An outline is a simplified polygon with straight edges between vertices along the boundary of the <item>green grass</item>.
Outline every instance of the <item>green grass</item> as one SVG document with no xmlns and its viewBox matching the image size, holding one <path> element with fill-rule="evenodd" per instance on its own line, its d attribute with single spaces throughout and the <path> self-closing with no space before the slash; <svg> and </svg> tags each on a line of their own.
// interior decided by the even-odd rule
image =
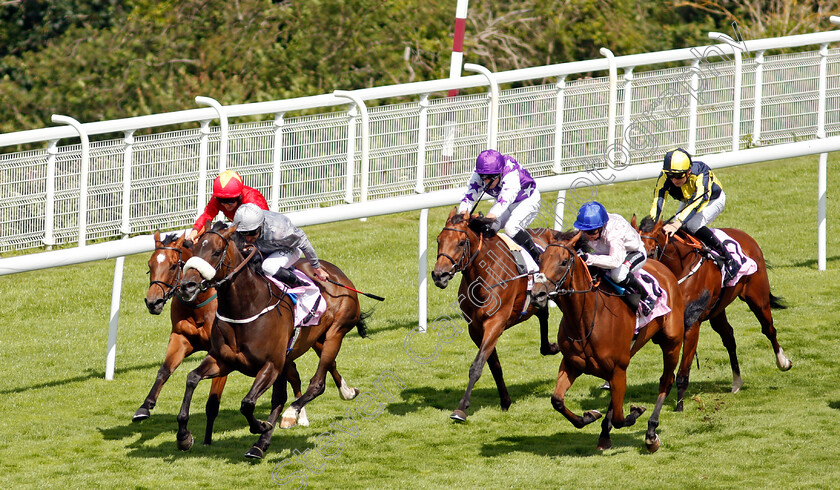
<svg viewBox="0 0 840 490">
<path fill-rule="evenodd" d="M 673 413 L 675 392 L 670 395 L 661 417 L 662 449 L 650 456 L 643 445 L 647 414 L 635 426 L 613 431 L 614 449 L 597 452 L 598 422 L 578 431 L 549 405 L 560 357 L 540 357 L 536 318 L 508 330 L 497 347 L 514 405 L 503 413 L 488 368 L 475 388 L 467 424 L 454 424 L 448 417 L 463 393 L 476 349 L 465 332 L 441 347 L 436 359 L 420 365 L 407 355 L 403 341 L 416 324 L 417 212 L 310 227 L 306 231 L 321 256 L 341 266 L 361 290 L 388 297 L 384 304 L 362 297 L 363 308 L 378 307 L 369 322 L 371 337 L 362 339 L 354 332 L 347 336 L 337 363 L 340 371 L 361 391 L 377 394 L 375 383 L 383 371 L 395 373 L 405 385 L 392 401 L 378 395 L 383 411 L 367 420 L 355 415 L 358 432 L 354 437 L 335 429 L 346 424 L 355 404 L 342 401 L 330 381 L 326 392 L 307 407 L 312 426 L 276 431 L 265 461 L 254 465 L 242 457 L 254 440 L 237 410 L 252 380 L 235 373 L 227 383 L 212 447 L 201 446 L 208 381 L 201 382 L 193 400 L 190 427 L 199 442 L 189 453 L 175 447 L 176 418 L 188 373 L 204 356 L 189 357 L 167 383 L 150 420 L 133 424 L 130 418 L 148 392 L 165 351 L 169 328 L 168 310 L 154 318 L 144 308 L 147 253 L 126 259 L 115 381 L 103 380 L 113 260 L 0 277 L 3 319 L 0 348 L 4 376 L 0 391 L 0 487 L 125 488 L 270 487 L 275 466 L 315 446 L 319 434 L 334 434 L 333 460 L 311 455 L 311 471 L 297 458 L 275 472 L 278 479 L 307 473 L 309 488 L 452 488 L 627 487 L 631 488 L 834 487 L 840 479 L 838 364 L 840 308 L 835 291 L 840 267 L 839 201 L 828 199 L 828 271 L 816 271 L 817 157 L 717 171 L 728 195 L 727 210 L 714 224 L 742 228 L 756 238 L 772 266 L 770 278 L 774 293 L 785 298 L 791 308 L 774 312 L 779 340 L 795 366 L 788 372 L 778 371 L 769 343 L 745 305 L 739 301 L 727 311 L 735 331 L 745 385 L 738 394 L 730 394 L 731 374 L 727 356 L 718 336 L 704 324 L 684 413 Z M 630 364 L 626 402 L 653 407 L 662 354 L 651 344 Z M 652 181 L 600 187 L 597 195 L 610 211 L 628 215 L 649 210 Z M 574 411 L 606 408 L 607 398 L 598 379 L 582 376 L 568 392 L 567 402 Z M 445 291 L 429 286 L 429 319 L 450 314 L 458 279 Z M 429 270 L 435 259 L 435 241 L 449 208 L 430 211 Z M 418 355 L 433 354 L 437 338 L 434 324 L 429 335 L 413 337 L 412 347 Z M 310 353 L 298 363 L 305 384 L 314 371 L 314 356 Z M 837 163 L 829 169 L 829 197 L 838 189 Z M 261 398 L 257 414 L 266 417 L 270 396 Z M 552 309 L 551 324 L 555 329 L 561 313 Z"/>
</svg>

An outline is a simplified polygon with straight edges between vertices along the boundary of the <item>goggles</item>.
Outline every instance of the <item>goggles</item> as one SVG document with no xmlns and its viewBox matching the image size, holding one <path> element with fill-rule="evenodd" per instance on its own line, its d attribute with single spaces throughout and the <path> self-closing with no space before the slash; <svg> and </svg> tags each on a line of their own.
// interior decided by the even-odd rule
<svg viewBox="0 0 840 490">
<path fill-rule="evenodd" d="M 237 203 L 239 201 L 239 197 L 229 198 L 221 198 L 217 197 L 216 199 L 222 204 L 227 204 L 225 205 L 233 204 Z"/>
<path fill-rule="evenodd" d="M 260 233 L 260 228 L 255 228 L 257 229 L 246 231 L 240 231 L 239 234 L 245 237 L 249 237 L 258 236 Z"/>
</svg>

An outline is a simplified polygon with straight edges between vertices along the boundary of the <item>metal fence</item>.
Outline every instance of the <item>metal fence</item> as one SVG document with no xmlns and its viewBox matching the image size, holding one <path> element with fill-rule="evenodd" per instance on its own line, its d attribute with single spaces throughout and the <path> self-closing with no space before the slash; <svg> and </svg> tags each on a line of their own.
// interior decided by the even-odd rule
<svg viewBox="0 0 840 490">
<path fill-rule="evenodd" d="M 492 98 L 482 92 L 446 98 L 449 88 L 478 90 L 489 83 L 485 76 L 476 75 L 453 80 L 441 80 L 353 91 L 358 100 L 378 103 L 371 108 L 334 94 L 266 103 L 248 104 L 84 124 L 76 132 L 68 126 L 0 135 L 0 147 L 39 143 L 44 148 L 0 154 L 0 252 L 115 238 L 153 231 L 188 228 L 208 199 L 213 177 L 224 168 L 240 171 L 246 183 L 261 190 L 274 210 L 288 212 L 459 187 L 472 169 L 475 155 L 487 147 Z M 601 59 L 492 74 L 494 80 L 505 85 L 498 100 L 498 150 L 515 156 L 536 178 L 608 165 L 604 156 L 612 143 L 630 164 L 653 163 L 669 147 L 682 146 L 699 155 L 840 134 L 840 56 L 827 43 L 840 41 L 840 31 L 747 42 L 741 47 L 725 44 L 703 47 L 613 58 L 623 73 L 616 81 L 615 122 L 610 121 L 610 79 L 606 75 L 589 78 L 585 74 L 607 72 L 609 60 Z M 124 137 L 91 142 L 85 164 L 84 144 L 58 145 L 62 141 L 80 137 L 79 130 L 86 136 L 118 133 Z M 789 53 L 772 51 L 812 45 L 819 50 Z M 249 121 L 213 126 L 211 121 L 244 118 Z M 174 125 L 190 128 L 175 131 L 153 132 Z M 607 141 L 613 122 L 615 141 Z"/>
</svg>

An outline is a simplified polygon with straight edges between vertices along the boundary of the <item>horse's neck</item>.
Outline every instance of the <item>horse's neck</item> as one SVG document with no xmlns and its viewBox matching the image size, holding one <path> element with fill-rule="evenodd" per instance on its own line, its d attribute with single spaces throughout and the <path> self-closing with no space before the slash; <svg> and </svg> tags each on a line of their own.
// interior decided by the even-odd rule
<svg viewBox="0 0 840 490">
<path fill-rule="evenodd" d="M 569 283 L 568 289 L 575 291 L 587 291 L 585 292 L 574 292 L 560 296 L 560 307 L 564 314 L 564 318 L 569 317 L 568 324 L 573 324 L 581 328 L 590 321 L 595 312 L 593 306 L 596 300 L 597 292 L 592 286 L 591 278 L 584 263 L 580 259 L 576 258 L 574 268 Z M 573 322 L 572 319 L 579 320 Z"/>
<path fill-rule="evenodd" d="M 696 253 L 694 248 L 690 246 L 672 239 L 665 248 L 660 260 L 667 268 L 676 273 L 682 273 L 691 269 L 698 260 L 700 260 L 700 256 Z"/>
<path fill-rule="evenodd" d="M 478 237 L 471 245 L 476 247 L 472 251 L 475 256 L 467 267 L 471 282 L 481 277 L 491 285 L 509 279 L 518 275 L 518 270 L 509 250 L 503 241 L 496 236 L 483 240 L 483 244 Z"/>
<path fill-rule="evenodd" d="M 218 309 L 225 312 L 232 313 L 237 313 L 257 311 L 267 306 L 271 300 L 271 286 L 267 284 L 267 280 L 249 266 L 245 266 L 226 282 L 218 286 Z M 223 272 L 226 276 L 244 260 L 240 253 L 235 253 L 236 263 Z"/>
</svg>

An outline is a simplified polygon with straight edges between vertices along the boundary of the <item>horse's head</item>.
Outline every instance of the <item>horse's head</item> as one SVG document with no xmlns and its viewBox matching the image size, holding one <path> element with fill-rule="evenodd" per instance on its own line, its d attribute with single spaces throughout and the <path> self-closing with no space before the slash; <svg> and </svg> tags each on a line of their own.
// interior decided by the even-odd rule
<svg viewBox="0 0 840 490">
<path fill-rule="evenodd" d="M 437 237 L 438 249 L 437 260 L 432 274 L 432 278 L 435 285 L 442 289 L 446 287 L 450 279 L 458 272 L 462 271 L 468 264 L 471 252 L 471 239 L 470 220 L 457 212 L 457 208 L 453 208 L 443 229 Z"/>
<path fill-rule="evenodd" d="M 531 291 L 532 299 L 536 306 L 540 308 L 545 306 L 550 296 L 554 296 L 562 290 L 567 290 L 571 288 L 571 281 L 577 258 L 575 247 L 581 237 L 581 232 L 555 232 L 550 238 L 545 250 L 540 259 L 540 272 L 535 278 L 535 284 Z"/>
<path fill-rule="evenodd" d="M 208 282 L 222 279 L 224 273 L 223 269 L 229 269 L 235 267 L 237 248 L 232 242 L 232 236 L 236 229 L 235 225 L 227 228 L 215 227 L 200 236 L 193 245 L 192 257 L 188 259 L 184 265 L 179 294 L 184 301 L 193 302 L 201 291 L 208 288 Z"/>
<path fill-rule="evenodd" d="M 190 256 L 190 252 L 184 246 L 184 235 L 177 237 L 168 235 L 161 239 L 160 231 L 156 231 L 154 236 L 155 242 L 155 249 L 148 262 L 150 283 L 145 300 L 146 306 L 150 313 L 156 315 L 161 313 L 166 302 L 176 293 L 181 277 L 183 264 Z"/>
<path fill-rule="evenodd" d="M 639 224 L 638 230 L 649 258 L 660 260 L 664 251 L 668 238 L 663 229 L 663 224 L 661 220 L 654 221 L 650 216 L 645 216 Z"/>
</svg>

